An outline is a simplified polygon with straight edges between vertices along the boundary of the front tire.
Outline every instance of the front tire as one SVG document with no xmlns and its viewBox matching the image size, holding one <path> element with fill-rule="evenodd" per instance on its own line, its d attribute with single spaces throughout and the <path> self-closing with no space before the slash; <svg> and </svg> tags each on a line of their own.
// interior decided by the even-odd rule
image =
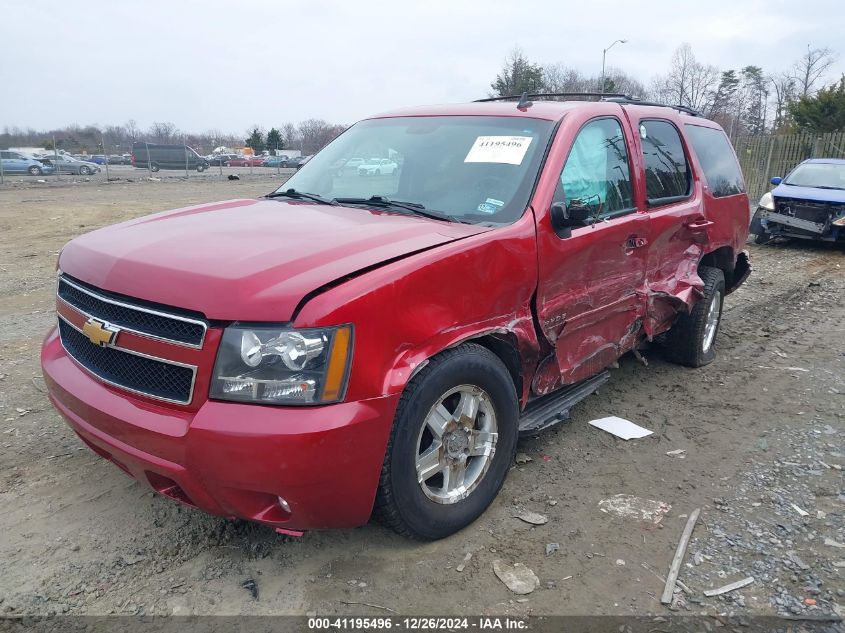
<svg viewBox="0 0 845 633">
<path fill-rule="evenodd" d="M 400 534 L 420 540 L 433 540 L 448 536 L 467 526 L 480 516 L 498 494 L 515 454 L 518 431 L 518 402 L 512 378 L 500 359 L 481 345 L 468 343 L 435 356 L 408 384 L 398 406 L 382 469 L 374 512 L 377 518 Z"/>
<path fill-rule="evenodd" d="M 28 173 L 33 176 L 37 176 L 42 175 L 42 169 L 39 167 L 34 165 L 30 167 L 29 166 Z"/>
<path fill-rule="evenodd" d="M 91 174 L 91 170 L 88 166 L 84 165 L 80 167 L 79 172 L 81 175 L 85 175 L 86 176 Z"/>
<path fill-rule="evenodd" d="M 691 367 L 700 367 L 708 364 L 715 359 L 715 340 L 721 320 L 725 288 L 724 274 L 720 269 L 702 265 L 698 272 L 704 283 L 704 296 L 694 306 L 689 314 L 681 314 L 667 334 L 666 345 L 669 357 L 675 362 Z"/>
<path fill-rule="evenodd" d="M 160 169 L 159 165 L 156 163 L 151 163 L 150 166 L 150 171 L 154 173 L 159 171 Z"/>
</svg>

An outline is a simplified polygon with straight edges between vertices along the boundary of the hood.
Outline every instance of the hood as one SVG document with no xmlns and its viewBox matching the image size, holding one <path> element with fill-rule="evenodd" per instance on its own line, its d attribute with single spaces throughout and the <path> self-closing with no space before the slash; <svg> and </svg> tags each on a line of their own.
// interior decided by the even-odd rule
<svg viewBox="0 0 845 633">
<path fill-rule="evenodd" d="M 201 312 L 212 320 L 290 321 L 298 304 L 308 293 L 344 277 L 417 252 L 490 230 L 484 227 L 449 223 L 417 217 L 353 208 L 282 200 L 246 199 L 191 207 L 144 217 L 94 231 L 71 241 L 61 252 L 58 268 L 74 277 L 102 289 L 158 303 Z"/>
<path fill-rule="evenodd" d="M 845 203 L 845 190 L 835 189 L 827 189 L 780 184 L 772 191 L 772 195 L 776 198 L 788 198 L 808 200 L 820 202 Z"/>
</svg>

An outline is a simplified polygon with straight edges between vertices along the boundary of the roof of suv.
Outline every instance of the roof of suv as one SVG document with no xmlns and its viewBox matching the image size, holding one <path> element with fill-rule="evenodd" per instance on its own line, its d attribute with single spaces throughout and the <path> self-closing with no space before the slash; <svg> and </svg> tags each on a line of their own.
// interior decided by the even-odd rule
<svg viewBox="0 0 845 633">
<path fill-rule="evenodd" d="M 700 125 L 715 125 L 708 119 L 679 112 L 674 107 L 649 104 L 625 103 L 610 101 L 546 101 L 536 100 L 527 108 L 518 109 L 516 101 L 497 101 L 419 106 L 399 109 L 380 113 L 369 118 L 382 118 L 416 116 L 497 116 L 522 117 L 558 121 L 567 113 L 579 109 L 587 108 L 594 109 L 599 113 L 619 112 L 621 105 L 647 109 L 649 114 L 670 118 L 679 117 L 685 122 L 694 122 Z"/>
</svg>

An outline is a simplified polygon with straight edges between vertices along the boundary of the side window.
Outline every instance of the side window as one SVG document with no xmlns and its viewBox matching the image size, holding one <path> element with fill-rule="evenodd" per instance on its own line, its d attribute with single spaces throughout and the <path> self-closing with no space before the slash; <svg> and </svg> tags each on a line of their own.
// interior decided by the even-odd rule
<svg viewBox="0 0 845 633">
<path fill-rule="evenodd" d="M 714 197 L 723 197 L 741 193 L 745 191 L 744 183 L 740 168 L 727 138 L 721 130 L 690 124 L 686 124 L 685 129 L 702 169 L 706 180 L 711 192 Z"/>
<path fill-rule="evenodd" d="M 578 207 L 588 208 L 590 218 L 605 219 L 634 211 L 628 154 L 624 134 L 619 122 L 613 118 L 605 118 L 590 122 L 581 129 L 576 137 L 562 171 L 555 196 L 555 202 L 564 202 L 568 208 Z"/>
<path fill-rule="evenodd" d="M 653 120 L 643 120 L 639 126 L 645 169 L 647 198 L 651 207 L 670 203 L 689 196 L 691 189 L 691 179 L 690 172 L 678 130 L 669 121 Z"/>
</svg>

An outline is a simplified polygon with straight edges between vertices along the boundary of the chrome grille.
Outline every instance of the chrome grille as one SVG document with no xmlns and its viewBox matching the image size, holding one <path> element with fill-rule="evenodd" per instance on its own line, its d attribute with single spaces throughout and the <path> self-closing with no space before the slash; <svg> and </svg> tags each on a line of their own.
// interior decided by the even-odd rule
<svg viewBox="0 0 845 633">
<path fill-rule="evenodd" d="M 98 346 L 91 343 L 86 336 L 60 316 L 59 321 L 59 331 L 62 345 L 70 357 L 91 373 L 105 382 L 130 391 L 163 400 L 180 404 L 189 404 L 192 398 L 196 369 L 195 367 L 152 357 L 120 348 Z"/>
<path fill-rule="evenodd" d="M 135 303 L 90 287 L 65 275 L 60 275 L 57 292 L 60 299 L 84 314 L 107 322 L 140 335 L 189 347 L 201 349 L 207 328 L 207 323 L 202 319 L 163 311 Z"/>
</svg>

